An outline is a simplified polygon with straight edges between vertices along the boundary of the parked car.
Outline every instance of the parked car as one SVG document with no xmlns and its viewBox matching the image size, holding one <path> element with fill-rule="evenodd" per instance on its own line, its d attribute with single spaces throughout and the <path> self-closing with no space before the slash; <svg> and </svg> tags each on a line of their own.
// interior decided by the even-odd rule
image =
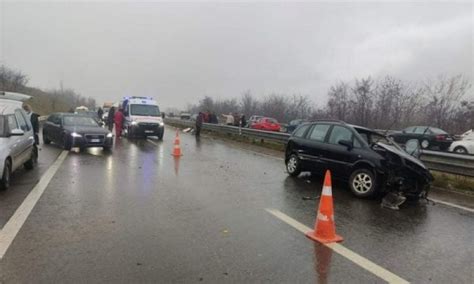
<svg viewBox="0 0 474 284">
<path fill-rule="evenodd" d="M 281 126 L 276 119 L 265 117 L 263 117 L 258 120 L 250 125 L 250 128 L 255 129 L 269 131 L 275 131 L 279 132 L 281 128 Z"/>
<path fill-rule="evenodd" d="M 450 146 L 448 151 L 453 152 L 461 154 L 474 154 L 474 134 L 473 130 L 470 130 L 463 134 L 462 133 L 460 140 L 456 141 L 454 141 Z"/>
<path fill-rule="evenodd" d="M 286 128 L 286 132 L 291 134 L 298 126 L 302 124 L 307 122 L 306 120 L 302 119 L 297 119 L 290 121 Z"/>
<path fill-rule="evenodd" d="M 350 125 L 339 121 L 321 120 L 301 125 L 295 130 L 289 139 L 286 149 L 285 156 L 286 167 L 290 176 L 298 176 L 302 171 L 321 172 L 330 169 L 334 177 L 348 181 L 349 188 L 356 197 L 364 198 L 391 192 L 401 196 L 420 197 L 428 191 L 433 178 L 426 166 L 418 159 L 410 155 L 391 139 L 373 130 L 358 126 Z"/>
<path fill-rule="evenodd" d="M 22 166 L 29 170 L 33 169 L 37 161 L 38 153 L 35 143 L 33 128 L 27 115 L 22 108 L 22 101 L 29 99 L 30 97 L 22 94 L 6 92 L 0 92 L 0 171 L 1 175 L 0 184 L 0 189 L 8 189 L 10 185 L 12 173 Z"/>
<path fill-rule="evenodd" d="M 448 149 L 451 144 L 454 140 L 453 137 L 443 130 L 435 127 L 421 126 L 414 126 L 403 129 L 401 132 L 396 132 L 389 135 L 398 143 L 405 144 L 409 140 L 413 139 L 417 139 L 423 149 L 427 149 L 436 147 L 443 151 Z"/>
<path fill-rule="evenodd" d="M 185 120 L 190 120 L 191 116 L 191 114 L 187 113 L 181 113 L 180 115 L 180 119 Z"/>
<path fill-rule="evenodd" d="M 107 129 L 103 128 L 92 118 L 88 116 L 80 114 L 62 113 L 56 113 L 49 116 L 43 127 L 43 138 L 44 144 L 49 144 L 52 142 L 63 147 L 65 150 L 69 150 L 74 147 L 78 147 L 82 149 L 90 147 L 101 147 L 105 150 L 109 150 L 113 145 L 113 135 Z"/>
<path fill-rule="evenodd" d="M 257 115 L 253 115 L 248 119 L 247 124 L 246 128 L 247 127 L 250 128 L 252 124 L 257 122 L 259 119 L 263 118 L 263 116 Z"/>
</svg>

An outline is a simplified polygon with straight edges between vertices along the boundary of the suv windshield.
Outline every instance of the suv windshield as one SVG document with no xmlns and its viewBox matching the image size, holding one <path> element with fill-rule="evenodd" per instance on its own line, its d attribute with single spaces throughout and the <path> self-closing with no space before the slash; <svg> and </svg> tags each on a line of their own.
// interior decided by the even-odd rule
<svg viewBox="0 0 474 284">
<path fill-rule="evenodd" d="M 64 119 L 64 125 L 69 126 L 91 126 L 93 127 L 98 126 L 98 125 L 95 120 L 89 117 L 85 116 L 66 116 L 62 119 Z"/>
<path fill-rule="evenodd" d="M 2 137 L 6 136 L 5 125 L 5 121 L 4 116 L 0 116 L 0 137 Z"/>
<path fill-rule="evenodd" d="M 393 146 L 399 150 L 403 151 L 403 149 L 396 143 L 386 136 L 373 132 L 365 131 L 361 129 L 356 129 L 356 130 L 364 140 L 365 141 L 371 146 L 377 143 L 381 143 L 387 145 Z"/>
<path fill-rule="evenodd" d="M 160 116 L 160 112 L 158 106 L 154 105 L 147 105 L 134 104 L 130 105 L 130 113 L 131 115 L 146 116 Z"/>
</svg>

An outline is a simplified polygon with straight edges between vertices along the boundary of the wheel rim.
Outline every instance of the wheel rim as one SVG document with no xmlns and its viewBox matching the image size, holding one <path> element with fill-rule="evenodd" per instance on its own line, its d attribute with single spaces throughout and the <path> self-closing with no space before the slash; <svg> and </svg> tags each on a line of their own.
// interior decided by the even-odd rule
<svg viewBox="0 0 474 284">
<path fill-rule="evenodd" d="M 465 148 L 460 147 L 458 148 L 456 148 L 455 151 L 457 153 L 464 154 L 468 152 L 464 149 Z"/>
<path fill-rule="evenodd" d="M 427 140 L 423 140 L 421 144 L 421 145 L 423 148 L 427 148 L 429 146 L 429 142 Z"/>
<path fill-rule="evenodd" d="M 295 171 L 297 167 L 297 161 L 295 157 L 291 157 L 288 161 L 287 164 L 287 168 L 288 172 L 292 173 L 295 172 Z"/>
<path fill-rule="evenodd" d="M 366 193 L 370 191 L 372 189 L 373 183 L 372 179 L 368 174 L 364 173 L 360 173 L 355 176 L 355 177 L 352 184 L 354 189 L 357 193 Z"/>
</svg>

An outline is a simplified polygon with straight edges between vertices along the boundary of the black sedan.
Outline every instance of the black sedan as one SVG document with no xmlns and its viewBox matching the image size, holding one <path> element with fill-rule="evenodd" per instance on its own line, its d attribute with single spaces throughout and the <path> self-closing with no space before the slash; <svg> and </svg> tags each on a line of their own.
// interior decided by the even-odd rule
<svg viewBox="0 0 474 284">
<path fill-rule="evenodd" d="M 49 116 L 43 127 L 43 140 L 45 144 L 50 144 L 51 142 L 63 146 L 64 149 L 69 150 L 74 147 L 78 147 L 82 149 L 90 147 L 101 147 L 105 150 L 110 150 L 113 144 L 113 135 L 107 130 L 99 126 L 96 120 L 88 116 L 79 114 L 63 113 L 56 113 Z"/>
<path fill-rule="evenodd" d="M 422 148 L 425 149 L 434 148 L 438 148 L 443 151 L 449 148 L 449 147 L 454 140 L 453 137 L 443 130 L 435 127 L 421 126 L 413 126 L 402 130 L 401 132 L 397 132 L 389 135 L 398 143 L 401 144 L 405 144 L 408 140 L 415 139 L 419 141 Z"/>
</svg>

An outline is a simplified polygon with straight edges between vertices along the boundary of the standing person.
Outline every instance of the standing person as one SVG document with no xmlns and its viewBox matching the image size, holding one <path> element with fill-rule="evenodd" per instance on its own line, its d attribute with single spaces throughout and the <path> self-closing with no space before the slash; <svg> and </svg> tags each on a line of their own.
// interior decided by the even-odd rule
<svg viewBox="0 0 474 284">
<path fill-rule="evenodd" d="M 111 107 L 109 111 L 107 119 L 107 123 L 109 131 L 113 131 L 115 115 L 115 107 Z"/>
<path fill-rule="evenodd" d="M 247 123 L 246 118 L 244 113 L 241 117 L 240 121 L 240 125 L 241 127 L 245 127 Z"/>
<path fill-rule="evenodd" d="M 29 119 L 33 128 L 35 144 L 38 145 L 39 145 L 39 115 L 35 113 L 34 114 L 31 107 L 29 104 L 25 104 L 24 103 L 23 108 L 28 116 Z"/>
<path fill-rule="evenodd" d="M 121 138 L 122 131 L 123 127 L 123 122 L 124 118 L 123 111 L 121 108 L 114 114 L 114 119 L 115 127 L 116 137 Z"/>
<path fill-rule="evenodd" d="M 232 113 L 229 113 L 229 115 L 222 114 L 222 116 L 226 118 L 226 125 L 228 125 L 233 126 L 234 124 L 234 117 Z"/>
<path fill-rule="evenodd" d="M 202 112 L 199 112 L 199 113 L 196 119 L 196 130 L 195 134 L 197 138 L 198 136 L 199 138 L 201 130 L 203 122 L 204 116 Z"/>
<path fill-rule="evenodd" d="M 102 121 L 103 117 L 103 113 L 104 113 L 101 107 L 100 106 L 97 112 L 99 120 L 100 121 Z"/>
</svg>

